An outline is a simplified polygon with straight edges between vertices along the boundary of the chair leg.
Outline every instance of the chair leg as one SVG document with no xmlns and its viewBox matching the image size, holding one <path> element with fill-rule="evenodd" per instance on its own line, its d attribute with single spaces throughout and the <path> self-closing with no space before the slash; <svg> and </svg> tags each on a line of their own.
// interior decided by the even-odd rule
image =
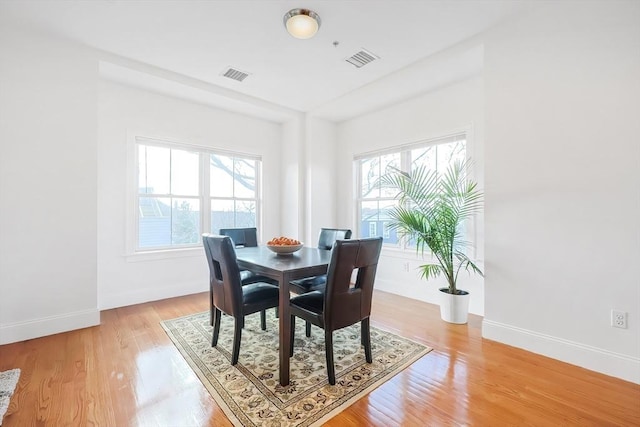
<svg viewBox="0 0 640 427">
<path fill-rule="evenodd" d="M 234 336 L 231 365 L 236 365 L 238 361 L 242 330 L 243 322 L 244 317 L 236 317 L 235 320 L 234 332 Z"/>
<path fill-rule="evenodd" d="M 212 324 L 213 328 L 212 343 L 212 347 L 215 347 L 217 344 L 219 334 L 221 318 L 221 312 L 218 308 L 214 307 L 212 309 Z"/>
<path fill-rule="evenodd" d="M 330 384 L 335 386 L 335 371 L 333 354 L 332 331 L 325 329 L 325 348 L 327 367 L 328 379 Z"/>
<path fill-rule="evenodd" d="M 307 321 L 306 322 L 305 329 L 306 337 L 310 337 L 311 335 L 311 323 Z"/>
<path fill-rule="evenodd" d="M 266 311 L 264 310 L 263 309 L 260 313 L 261 326 L 261 330 L 265 331 L 266 329 Z"/>
<path fill-rule="evenodd" d="M 295 330 L 295 316 L 291 314 L 290 335 L 290 357 L 294 356 L 293 355 L 294 350 Z"/>
<path fill-rule="evenodd" d="M 214 324 L 214 311 L 213 296 L 213 292 L 211 288 L 210 290 L 210 325 L 213 326 Z"/>
<path fill-rule="evenodd" d="M 370 319 L 367 317 L 361 321 L 361 336 L 365 350 L 365 357 L 367 363 L 372 363 L 372 353 L 371 349 L 370 330 Z"/>
</svg>

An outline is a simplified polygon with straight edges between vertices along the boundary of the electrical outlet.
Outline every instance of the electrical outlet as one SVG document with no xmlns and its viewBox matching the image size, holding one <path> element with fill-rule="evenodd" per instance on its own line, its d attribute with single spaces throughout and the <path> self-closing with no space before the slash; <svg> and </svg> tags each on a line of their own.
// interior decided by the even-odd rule
<svg viewBox="0 0 640 427">
<path fill-rule="evenodd" d="M 627 313 L 619 310 L 616 310 L 612 309 L 611 312 L 611 326 L 614 327 L 626 329 L 627 327 Z"/>
<path fill-rule="evenodd" d="M 405 262 L 403 265 L 404 270 L 405 272 L 409 272 L 410 266 L 409 262 Z"/>
</svg>

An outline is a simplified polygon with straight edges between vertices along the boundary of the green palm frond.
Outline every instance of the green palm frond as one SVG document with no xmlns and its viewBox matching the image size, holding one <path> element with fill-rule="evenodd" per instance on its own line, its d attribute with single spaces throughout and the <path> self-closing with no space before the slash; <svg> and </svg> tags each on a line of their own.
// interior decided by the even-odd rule
<svg viewBox="0 0 640 427">
<path fill-rule="evenodd" d="M 395 230 L 399 235 L 415 240 L 418 253 L 422 253 L 426 248 L 430 249 L 439 264 L 426 264 L 421 266 L 422 275 L 426 280 L 444 274 L 448 281 L 450 293 L 456 293 L 456 281 L 460 269 L 482 275 L 482 272 L 462 251 L 468 244 L 460 233 L 461 225 L 482 209 L 483 203 L 483 196 L 476 183 L 468 179 L 470 165 L 466 162 L 454 162 L 441 177 L 436 171 L 421 167 L 408 173 L 393 167 L 379 179 L 381 186 L 397 190 L 396 197 L 400 204 L 387 211 L 391 220 L 388 228 Z"/>
<path fill-rule="evenodd" d="M 441 265 L 437 264 L 426 264 L 420 266 L 419 269 L 421 272 L 421 277 L 425 278 L 426 279 L 438 277 L 441 273 L 443 273 Z"/>
</svg>

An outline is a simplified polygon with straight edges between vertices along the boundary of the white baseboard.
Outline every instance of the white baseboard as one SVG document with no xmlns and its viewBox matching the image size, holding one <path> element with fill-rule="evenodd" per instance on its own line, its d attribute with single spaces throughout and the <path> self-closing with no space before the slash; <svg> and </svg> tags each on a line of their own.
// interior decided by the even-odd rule
<svg viewBox="0 0 640 427">
<path fill-rule="evenodd" d="M 170 286 L 160 287 L 153 287 L 141 289 L 137 289 L 133 291 L 114 294 L 98 295 L 98 305 L 100 310 L 105 310 L 153 301 L 182 296 L 208 291 L 208 283 L 206 281 L 198 281 L 187 283 L 182 283 Z"/>
<path fill-rule="evenodd" d="M 440 297 L 436 287 L 423 281 L 416 283 L 406 283 L 400 280 L 392 280 L 376 277 L 375 285 L 374 289 L 432 304 L 439 306 L 440 302 Z M 484 316 L 484 305 L 482 301 L 479 304 L 473 294 L 469 309 L 469 313 L 480 316 Z"/>
<path fill-rule="evenodd" d="M 99 309 L 86 310 L 59 315 L 33 319 L 26 321 L 0 325 L 0 345 L 16 342 L 93 326 L 100 325 L 100 310 L 109 309 L 180 296 L 203 292 L 208 290 L 208 284 L 201 281 L 189 283 L 183 283 L 173 286 L 158 288 L 150 288 L 123 293 L 104 296 L 99 296 Z"/>
<path fill-rule="evenodd" d="M 640 385 L 640 358 L 620 354 L 579 343 L 485 319 L 483 320 L 482 335 L 485 338 L 523 349 L 581 367 L 632 382 Z"/>
<path fill-rule="evenodd" d="M 16 342 L 83 328 L 100 325 L 100 312 L 96 309 L 92 309 L 34 319 L 26 321 L 0 325 L 0 345 Z"/>
</svg>

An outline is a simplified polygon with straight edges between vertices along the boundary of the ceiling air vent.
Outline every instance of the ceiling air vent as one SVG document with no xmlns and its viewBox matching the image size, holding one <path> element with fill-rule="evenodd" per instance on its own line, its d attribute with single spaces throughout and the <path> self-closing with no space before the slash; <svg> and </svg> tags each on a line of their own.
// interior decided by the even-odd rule
<svg viewBox="0 0 640 427">
<path fill-rule="evenodd" d="M 230 67 L 224 71 L 221 75 L 228 78 L 241 82 L 247 77 L 249 76 L 249 73 L 247 73 L 231 67 Z"/>
<path fill-rule="evenodd" d="M 375 60 L 380 58 L 380 57 L 366 50 L 362 49 L 350 57 L 346 58 L 345 61 L 353 65 L 357 68 L 360 68 L 369 63 Z"/>
</svg>

